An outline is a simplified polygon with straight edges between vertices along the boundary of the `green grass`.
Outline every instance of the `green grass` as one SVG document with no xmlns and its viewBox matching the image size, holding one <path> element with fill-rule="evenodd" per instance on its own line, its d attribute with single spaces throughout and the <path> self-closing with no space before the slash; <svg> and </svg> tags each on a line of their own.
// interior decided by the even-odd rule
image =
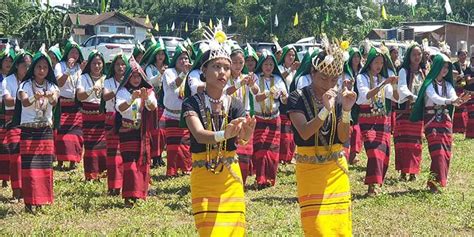
<svg viewBox="0 0 474 237">
<path fill-rule="evenodd" d="M 149 234 L 172 236 L 196 235 L 191 209 L 190 200 L 189 177 L 185 176 L 173 179 L 165 179 L 164 168 L 152 171 L 153 181 L 152 189 L 155 194 L 131 209 L 123 208 L 123 200 L 119 197 L 106 197 L 106 181 L 89 183 L 83 182 L 82 168 L 73 172 L 55 172 L 55 202 L 52 206 L 44 208 L 41 213 L 35 216 L 24 212 L 23 204 L 10 204 L 7 199 L 12 195 L 10 189 L 0 189 L 0 235 L 20 234 L 75 235 L 104 235 Z M 426 236 L 441 235 L 474 236 L 474 140 L 465 140 L 460 135 L 456 135 L 447 189 L 441 194 L 434 195 L 426 191 L 425 185 L 428 174 L 430 159 L 425 145 L 422 173 L 416 182 L 398 182 L 398 174 L 395 172 L 393 154 L 382 195 L 374 198 L 364 198 L 367 186 L 363 185 L 365 158 L 363 156 L 360 166 L 352 167 L 350 175 L 353 197 L 353 227 L 355 235 L 397 236 L 418 235 Z M 247 214 L 247 234 L 253 236 L 271 235 L 298 236 L 302 235 L 299 216 L 299 210 L 296 198 L 296 185 L 293 165 L 281 166 L 276 186 L 262 191 L 249 190 L 246 194 Z M 255 177 L 250 177 L 247 183 L 253 183 Z"/>
</svg>

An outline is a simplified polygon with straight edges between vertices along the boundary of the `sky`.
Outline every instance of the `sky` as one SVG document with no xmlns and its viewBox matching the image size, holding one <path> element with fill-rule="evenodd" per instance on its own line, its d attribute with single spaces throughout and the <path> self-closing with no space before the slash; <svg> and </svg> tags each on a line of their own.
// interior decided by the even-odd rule
<svg viewBox="0 0 474 237">
<path fill-rule="evenodd" d="M 50 0 L 50 5 L 54 6 L 59 5 L 67 4 L 71 4 L 72 0 Z M 42 0 L 43 3 L 45 3 L 48 1 L 46 0 Z"/>
</svg>

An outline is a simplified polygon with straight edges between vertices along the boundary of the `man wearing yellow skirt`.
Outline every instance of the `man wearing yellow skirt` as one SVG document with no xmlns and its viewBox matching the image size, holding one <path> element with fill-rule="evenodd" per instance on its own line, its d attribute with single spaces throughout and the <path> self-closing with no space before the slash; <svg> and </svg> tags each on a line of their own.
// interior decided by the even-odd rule
<svg viewBox="0 0 474 237">
<path fill-rule="evenodd" d="M 347 48 L 348 43 L 330 44 L 327 38 L 323 37 L 325 51 L 320 52 L 312 61 L 311 78 L 313 84 L 292 92 L 288 101 L 288 113 L 293 125 L 295 142 L 298 148 L 295 156 L 298 199 L 300 205 L 302 226 L 306 236 L 352 236 L 351 208 L 351 197 L 347 162 L 345 158 L 343 144 L 349 139 L 350 119 L 350 111 L 356 100 L 356 93 L 347 89 L 348 82 L 344 82 L 338 87 L 338 77 L 343 73 L 344 52 Z"/>
</svg>

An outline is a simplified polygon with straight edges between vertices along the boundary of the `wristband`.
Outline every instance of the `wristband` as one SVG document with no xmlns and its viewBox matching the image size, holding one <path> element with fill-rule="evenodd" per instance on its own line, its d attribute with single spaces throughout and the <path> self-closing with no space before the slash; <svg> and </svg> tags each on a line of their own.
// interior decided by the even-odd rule
<svg viewBox="0 0 474 237">
<path fill-rule="evenodd" d="M 350 123 L 351 119 L 351 112 L 349 111 L 344 111 L 343 109 L 342 116 L 342 122 L 347 124 Z"/>
<path fill-rule="evenodd" d="M 30 104 L 31 104 L 36 101 L 36 99 L 33 95 L 32 97 L 29 97 L 28 100 Z"/>
<path fill-rule="evenodd" d="M 179 73 L 178 77 L 183 80 L 185 79 L 186 75 L 186 73 L 182 72 L 180 73 Z"/>
<path fill-rule="evenodd" d="M 48 100 L 50 104 L 54 103 L 54 102 L 56 99 L 54 95 L 50 97 L 49 96 Z"/>
<path fill-rule="evenodd" d="M 152 101 L 149 97 L 145 102 L 146 105 L 148 106 L 152 105 L 153 102 Z"/>
<path fill-rule="evenodd" d="M 248 140 L 240 139 L 239 140 L 239 145 L 247 145 L 249 141 Z"/>
<path fill-rule="evenodd" d="M 325 108 L 327 107 L 323 107 L 318 114 L 318 118 L 322 121 L 325 121 L 329 115 L 330 112 L 328 112 L 330 111 Z"/>
<path fill-rule="evenodd" d="M 226 140 L 225 137 L 225 131 L 216 131 L 218 132 L 214 132 L 214 140 L 217 142 L 221 142 L 225 140 Z"/>
</svg>

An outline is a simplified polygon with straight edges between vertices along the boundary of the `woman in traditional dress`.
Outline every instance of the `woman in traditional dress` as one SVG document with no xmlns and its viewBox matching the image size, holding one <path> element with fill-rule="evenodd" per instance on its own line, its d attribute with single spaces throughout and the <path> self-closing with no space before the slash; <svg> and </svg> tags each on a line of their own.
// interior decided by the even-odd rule
<svg viewBox="0 0 474 237">
<path fill-rule="evenodd" d="M 386 68 L 386 60 L 382 51 L 373 47 L 369 51 L 367 61 L 357 78 L 356 83 L 358 96 L 357 103 L 359 106 L 358 121 L 360 126 L 362 138 L 368 159 L 367 164 L 365 182 L 368 186 L 368 195 L 372 196 L 377 194 L 384 181 L 385 175 L 387 171 L 390 157 L 391 135 L 391 119 L 390 115 L 391 107 L 391 101 L 398 101 L 398 91 L 393 89 L 397 82 L 398 78 L 394 76 L 389 77 Z"/>
<path fill-rule="evenodd" d="M 82 122 L 82 115 L 79 110 L 79 106 L 76 100 L 76 89 L 83 70 L 87 63 L 83 58 L 80 47 L 73 39 L 69 39 L 65 47 L 64 53 L 63 57 L 59 63 L 55 65 L 55 73 L 59 88 L 60 88 L 60 97 L 59 101 L 61 113 L 60 127 L 55 135 L 55 144 L 56 152 L 55 152 L 58 163 L 57 169 L 62 170 L 64 161 L 69 161 L 70 163 L 69 169 L 71 170 L 76 168 L 76 163 L 80 162 L 82 157 L 84 140 L 83 141 Z"/>
<path fill-rule="evenodd" d="M 255 82 L 254 73 L 246 74 L 244 54 L 243 50 L 237 45 L 235 45 L 232 50 L 230 55 L 231 61 L 231 76 L 227 84 L 226 93 L 242 102 L 247 115 L 253 116 L 253 94 L 258 94 L 259 89 Z M 252 161 L 253 153 L 253 149 L 252 136 L 247 144 L 238 144 L 236 154 L 237 152 L 244 188 L 245 186 L 247 177 L 253 174 L 253 169 Z"/>
<path fill-rule="evenodd" d="M 466 133 L 465 135 L 466 139 L 470 139 L 474 138 L 474 98 L 471 98 L 465 105 L 466 110 L 468 114 L 468 120 L 466 129 Z M 465 76 L 466 84 L 464 88 L 466 93 L 470 93 L 472 97 L 473 94 L 474 96 L 474 50 L 472 50 L 471 54 L 470 65 L 467 69 L 465 73 Z M 471 47 L 471 49 L 474 49 L 474 47 Z"/>
<path fill-rule="evenodd" d="M 7 76 L 3 82 L 3 96 L 5 115 L 6 141 L 5 141 L 8 149 L 10 165 L 10 177 L 13 194 L 13 199 L 18 201 L 22 198 L 21 191 L 22 187 L 21 182 L 21 167 L 20 144 L 21 131 L 18 126 L 15 126 L 12 122 L 14 115 L 15 104 L 19 83 L 20 85 L 22 79 L 26 76 L 28 69 L 32 62 L 32 55 L 22 50 L 16 54 L 16 56 L 11 69 Z"/>
<path fill-rule="evenodd" d="M 259 58 L 256 52 L 251 45 L 247 43 L 247 44 L 244 50 L 245 61 L 245 65 L 249 73 L 254 72 L 256 72 L 255 71 Z"/>
<path fill-rule="evenodd" d="M 78 83 L 76 93 L 82 105 L 80 110 L 82 114 L 82 126 L 84 142 L 84 171 L 86 181 L 100 179 L 102 174 L 106 169 L 106 161 L 107 155 L 106 144 L 105 121 L 105 113 L 100 107 L 104 83 L 106 76 L 103 71 L 105 63 L 103 56 L 99 51 L 93 50 L 88 57 L 88 62 L 82 73 L 83 73 Z"/>
<path fill-rule="evenodd" d="M 294 78 L 291 83 L 289 89 L 290 93 L 294 91 L 294 90 L 298 90 L 311 84 L 312 82 L 311 76 L 310 74 L 312 66 L 312 60 L 317 57 L 319 53 L 319 49 L 315 49 L 311 51 L 309 51 L 305 54 L 297 71 L 295 74 Z"/>
<path fill-rule="evenodd" d="M 153 85 L 157 99 L 160 103 L 157 109 L 158 117 L 160 122 L 164 111 L 162 104 L 164 94 L 162 88 L 162 81 L 164 72 L 168 67 L 169 63 L 170 63 L 168 54 L 164 42 L 160 39 L 158 43 L 154 44 L 150 49 L 151 51 L 148 62 L 144 66 L 148 81 Z M 164 123 L 158 123 L 158 125 L 152 132 L 153 136 L 152 145 L 152 168 L 155 168 L 159 166 L 165 166 L 165 163 L 162 158 L 162 153 L 164 149 L 165 141 L 165 130 Z"/>
<path fill-rule="evenodd" d="M 196 227 L 200 236 L 245 236 L 245 204 L 243 184 L 236 153 L 236 143 L 243 144 L 248 142 L 255 126 L 255 119 L 246 116 L 245 108 L 239 100 L 228 95 L 224 90 L 231 77 L 231 60 L 228 53 L 221 45 L 205 54 L 202 69 L 206 86 L 206 91 L 187 98 L 183 104 L 183 116 L 191 133 L 191 148 L 193 164 L 193 171 L 191 175 L 191 186 L 192 208 Z"/>
<path fill-rule="evenodd" d="M 57 126 L 59 121 L 54 120 L 59 116 L 53 116 L 53 109 L 57 103 L 59 95 L 59 90 L 49 56 L 47 54 L 43 46 L 36 54 L 28 71 L 18 88 L 17 100 L 15 106 L 15 112 L 14 125 L 19 125 L 21 129 L 20 150 L 22 171 L 21 175 L 22 181 L 22 193 L 27 212 L 35 212 L 36 207 L 47 204 L 53 203 L 53 173 L 52 164 L 55 153 L 53 134 L 53 125 Z"/>
<path fill-rule="evenodd" d="M 344 143 L 349 140 L 350 133 L 351 109 L 357 98 L 357 94 L 346 87 L 340 92 L 337 87 L 338 79 L 343 71 L 344 58 L 342 49 L 335 45 L 325 46 L 326 51 L 321 52 L 312 62 L 311 76 L 313 83 L 299 90 L 292 92 L 288 101 L 288 112 L 294 128 L 295 140 L 298 147 L 295 157 L 296 161 L 296 172 L 297 190 L 303 230 L 306 236 L 352 236 L 351 199 L 347 162 L 344 156 Z M 334 60 L 327 60 L 330 56 Z"/>
<path fill-rule="evenodd" d="M 467 49 L 462 49 L 457 52 L 458 59 L 453 65 L 453 70 L 455 70 L 454 81 L 455 79 L 455 89 L 458 96 L 459 96 L 464 92 L 465 78 L 468 67 L 467 54 Z M 453 133 L 465 133 L 468 118 L 464 104 L 455 110 L 453 117 Z"/>
<path fill-rule="evenodd" d="M 258 189 L 269 187 L 275 185 L 276 179 L 276 175 L 278 168 L 280 149 L 280 140 L 281 122 L 279 108 L 280 104 L 287 104 L 288 95 L 285 83 L 278 69 L 276 60 L 271 52 L 264 50 L 258 64 L 256 71 L 258 78 L 256 83 L 259 87 L 259 93 L 254 95 L 254 107 L 257 124 L 253 138 L 254 158 L 252 162 L 256 170 L 256 185 Z"/>
<path fill-rule="evenodd" d="M 448 57 L 443 54 L 439 54 L 434 57 L 432 66 L 430 71 L 426 77 L 420 90 L 411 115 L 410 120 L 414 122 L 424 121 L 424 126 L 425 136 L 428 142 L 429 150 L 431 158 L 430 177 L 427 184 L 432 192 L 439 192 L 441 187 L 447 186 L 447 179 L 450 161 L 452 156 L 453 128 L 453 122 L 452 117 L 454 108 L 461 105 L 470 99 L 469 93 L 463 93 L 458 97 L 454 88 L 453 73 L 453 65 Z"/>
<path fill-rule="evenodd" d="M 185 128 L 180 128 L 180 119 L 182 103 L 184 99 L 184 82 L 191 67 L 188 51 L 181 45 L 177 45 L 175 53 L 169 68 L 165 70 L 163 78 L 164 104 L 165 110 L 164 114 L 165 118 L 167 157 L 167 176 L 177 176 L 180 169 L 183 174 L 189 174 L 192 168 L 191 155 L 189 150 L 190 138 L 189 130 Z"/>
<path fill-rule="evenodd" d="M 146 199 L 150 180 L 150 164 L 151 158 L 150 150 L 151 132 L 157 122 L 156 113 L 153 111 L 156 110 L 157 104 L 152 85 L 146 80 L 146 76 L 138 63 L 132 57 L 125 73 L 125 75 L 117 91 L 115 108 L 119 113 L 116 117 L 116 128 L 119 128 L 120 147 L 120 151 L 123 161 L 123 179 L 122 196 L 125 200 L 125 207 L 132 207 L 138 199 Z"/>
<path fill-rule="evenodd" d="M 396 107 L 396 124 L 394 132 L 395 158 L 395 169 L 401 172 L 400 179 L 405 182 L 409 174 L 409 181 L 415 181 L 417 173 L 419 175 L 422 158 L 422 143 L 423 121 L 411 122 L 409 119 L 413 105 L 417 98 L 420 89 L 426 75 L 425 71 L 422 68 L 422 51 L 420 46 L 413 44 L 406 52 L 403 63 L 399 72 L 400 77 L 398 86 L 399 96 L 399 102 Z"/>
<path fill-rule="evenodd" d="M 115 127 L 115 118 L 116 114 L 115 105 L 115 99 L 118 88 L 124 76 L 128 64 L 128 60 L 124 54 L 117 54 L 112 61 L 107 78 L 104 82 L 104 85 L 102 98 L 105 103 L 105 109 L 106 115 L 105 122 L 106 142 L 107 158 L 106 162 L 107 170 L 108 190 L 108 194 L 112 196 L 119 195 L 123 182 L 123 161 L 120 152 L 119 137 Z"/>
<path fill-rule="evenodd" d="M 58 44 L 55 45 L 50 47 L 48 51 L 48 55 L 50 58 L 51 59 L 53 68 L 55 68 L 56 64 L 58 64 L 61 60 L 63 56 L 62 55 L 61 51 Z"/>
<path fill-rule="evenodd" d="M 288 117 L 287 112 L 287 105 L 280 105 L 281 132 L 280 147 L 280 152 L 279 159 L 280 163 L 285 164 L 291 163 L 295 150 L 295 145 L 293 137 L 293 132 L 291 127 L 291 122 Z M 288 45 L 283 47 L 280 61 L 278 67 L 283 78 L 287 86 L 291 84 L 298 69 L 300 65 L 296 52 L 296 48 L 292 45 Z"/>
<path fill-rule="evenodd" d="M 132 54 L 133 56 L 137 62 L 141 62 L 142 59 L 145 53 L 145 49 L 143 45 L 141 43 L 137 42 L 134 47 L 133 50 Z"/>
</svg>

